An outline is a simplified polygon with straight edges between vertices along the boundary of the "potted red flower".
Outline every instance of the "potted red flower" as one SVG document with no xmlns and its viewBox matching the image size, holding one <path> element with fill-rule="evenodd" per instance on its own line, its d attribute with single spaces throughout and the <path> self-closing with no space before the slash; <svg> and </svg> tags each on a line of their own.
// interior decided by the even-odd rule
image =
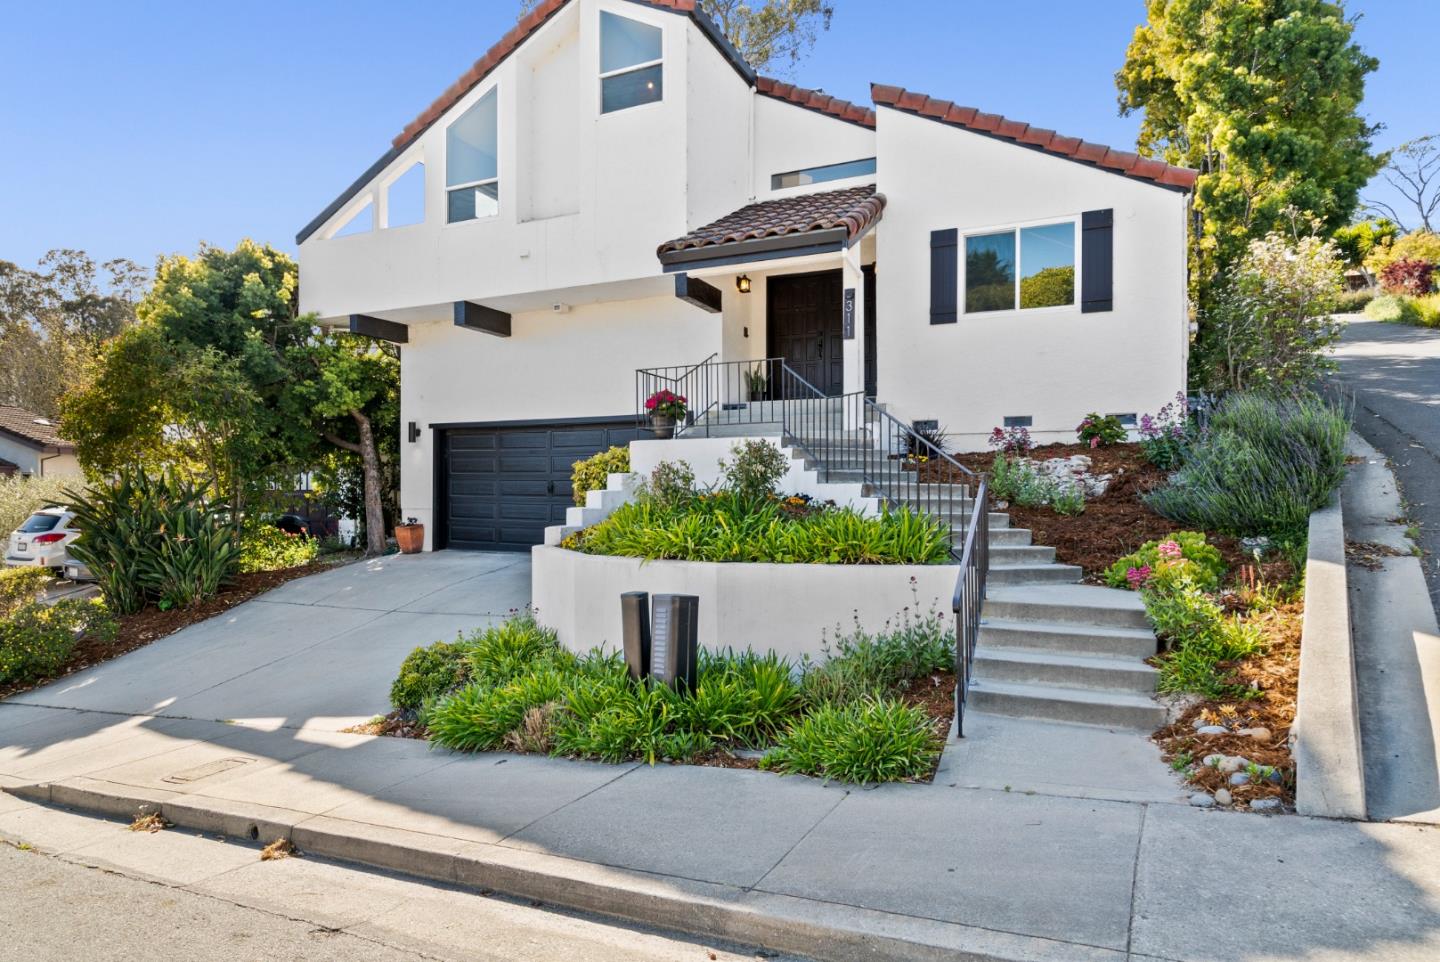
<svg viewBox="0 0 1440 962">
<path fill-rule="evenodd" d="M 660 390 L 651 395 L 645 402 L 645 407 L 651 418 L 652 428 L 657 439 L 667 439 L 673 436 L 676 422 L 683 423 L 687 413 L 687 398 L 667 390 Z"/>
</svg>

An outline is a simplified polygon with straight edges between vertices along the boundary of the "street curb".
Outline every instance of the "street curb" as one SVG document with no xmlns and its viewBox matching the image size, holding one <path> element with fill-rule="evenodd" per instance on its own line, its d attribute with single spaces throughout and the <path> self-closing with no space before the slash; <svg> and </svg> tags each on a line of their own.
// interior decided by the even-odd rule
<svg viewBox="0 0 1440 962">
<path fill-rule="evenodd" d="M 482 842 L 469 841 L 258 805 L 133 787 L 86 777 L 48 783 L 6 786 L 0 790 L 29 800 L 125 819 L 158 811 L 172 825 L 240 839 L 267 842 L 288 837 L 302 853 L 544 903 L 706 937 L 722 938 L 827 962 L 1125 962 L 1125 952 L 703 881 L 658 875 Z"/>
<path fill-rule="evenodd" d="M 1296 811 L 1303 815 L 1335 818 L 1366 819 L 1366 805 L 1356 675 L 1347 585 L 1344 524 L 1338 491 L 1329 506 L 1311 514 L 1309 521 L 1304 605 L 1296 716 L 1291 732 L 1296 766 Z"/>
</svg>

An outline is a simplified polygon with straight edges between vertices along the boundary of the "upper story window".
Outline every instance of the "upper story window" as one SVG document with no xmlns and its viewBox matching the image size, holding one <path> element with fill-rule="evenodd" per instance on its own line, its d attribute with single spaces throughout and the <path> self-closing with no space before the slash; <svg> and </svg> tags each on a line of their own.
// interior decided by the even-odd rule
<svg viewBox="0 0 1440 962">
<path fill-rule="evenodd" d="M 1073 305 L 1075 301 L 1075 221 L 1057 223 L 972 235 L 965 237 L 965 312 L 970 313 Z"/>
<path fill-rule="evenodd" d="M 877 168 L 875 157 L 853 161 L 814 167 L 772 175 L 771 189 L 775 190 L 874 174 Z"/>
<path fill-rule="evenodd" d="M 452 223 L 496 215 L 499 209 L 497 92 L 493 88 L 446 129 L 446 164 L 447 222 Z"/>
<path fill-rule="evenodd" d="M 660 28 L 602 11 L 600 17 L 601 113 L 608 113 L 662 100 L 663 94 L 662 32 Z"/>
</svg>

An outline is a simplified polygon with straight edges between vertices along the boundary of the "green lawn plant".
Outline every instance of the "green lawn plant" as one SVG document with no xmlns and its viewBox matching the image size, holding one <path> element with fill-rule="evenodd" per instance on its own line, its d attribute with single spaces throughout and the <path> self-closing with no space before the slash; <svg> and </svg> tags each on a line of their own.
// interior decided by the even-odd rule
<svg viewBox="0 0 1440 962">
<path fill-rule="evenodd" d="M 1084 417 L 1077 428 L 1077 438 L 1079 442 L 1094 447 L 1107 446 L 1125 442 L 1129 436 L 1125 427 L 1118 418 L 1112 415 L 1102 415 L 1092 412 Z"/>
<path fill-rule="evenodd" d="M 1148 541 L 1134 552 L 1119 559 L 1101 574 L 1106 584 L 1116 588 L 1134 587 L 1129 576 L 1132 571 L 1144 569 L 1155 569 L 1166 556 L 1172 558 L 1177 549 L 1181 558 L 1193 565 L 1192 578 L 1202 590 L 1211 591 L 1219 588 L 1228 568 L 1219 550 L 1207 542 L 1205 533 L 1189 531 L 1177 531 L 1157 540 Z M 1166 554 L 1162 556 L 1161 545 L 1166 546 Z"/>
<path fill-rule="evenodd" d="M 1171 476 L 1169 483 L 1146 496 L 1146 503 L 1157 512 L 1181 524 L 1240 537 L 1261 536 L 1294 541 L 1304 540 L 1310 514 L 1328 503 L 1344 476 L 1345 443 L 1350 421 L 1344 410 L 1310 393 L 1283 397 L 1241 392 L 1221 401 L 1211 418 L 1208 434 L 1188 448 L 1185 464 Z"/>
<path fill-rule="evenodd" d="M 315 560 L 320 554 L 321 544 L 319 540 L 300 534 L 292 534 L 282 530 L 267 521 L 259 521 L 242 529 L 236 571 L 243 572 L 276 571 L 305 565 Z"/>
<path fill-rule="evenodd" d="M 110 609 L 118 614 L 130 614 L 153 602 L 163 608 L 187 606 L 214 595 L 230 576 L 239 560 L 239 547 L 227 506 L 211 497 L 208 489 L 167 470 L 153 473 L 127 468 L 118 471 L 113 480 L 69 499 L 81 537 L 69 546 L 70 553 L 90 568 Z"/>
<path fill-rule="evenodd" d="M 416 649 L 405 661 L 390 695 L 396 708 L 418 711 L 433 743 L 460 751 L 516 750 L 605 761 L 688 762 L 719 748 L 773 749 L 765 764 L 777 770 L 862 782 L 924 777 L 932 771 L 941 745 L 930 716 L 900 699 L 912 687 L 953 668 L 953 635 L 939 612 L 918 616 L 906 613 L 876 634 L 857 630 L 836 640 L 827 661 L 798 667 L 773 653 L 703 650 L 693 691 L 633 680 L 619 655 L 597 651 L 579 656 L 565 649 L 528 611 L 450 642 Z"/>
<path fill-rule="evenodd" d="M 1230 669 L 1234 662 L 1261 651 L 1264 639 L 1258 626 L 1239 615 L 1228 614 L 1195 580 L 1201 566 L 1188 560 L 1163 559 L 1148 573 L 1140 591 L 1149 618 L 1166 649 L 1159 661 L 1159 691 L 1171 693 L 1196 694 L 1209 699 L 1241 699 L 1249 697 L 1252 690 L 1232 679 Z"/>
<path fill-rule="evenodd" d="M 588 492 L 595 490 L 604 490 L 607 486 L 609 473 L 630 473 L 630 454 L 628 446 L 613 446 L 590 457 L 573 463 L 572 468 L 572 491 L 575 504 L 582 507 L 586 505 Z"/>
</svg>

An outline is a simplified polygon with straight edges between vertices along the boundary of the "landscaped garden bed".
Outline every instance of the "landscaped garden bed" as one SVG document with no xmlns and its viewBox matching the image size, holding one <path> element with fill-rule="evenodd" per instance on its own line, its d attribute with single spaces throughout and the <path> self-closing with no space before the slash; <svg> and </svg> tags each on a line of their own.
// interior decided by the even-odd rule
<svg viewBox="0 0 1440 962">
<path fill-rule="evenodd" d="M 631 678 L 619 654 L 595 651 L 581 656 L 568 650 L 527 611 L 498 626 L 415 650 L 404 662 L 390 695 L 395 711 L 356 730 L 419 738 L 460 751 L 504 750 L 619 763 L 632 760 L 762 769 L 858 783 L 929 780 L 936 769 L 953 714 L 953 634 L 938 611 L 918 617 L 907 611 L 879 632 L 869 633 L 859 626 L 826 642 L 827 659 L 794 663 L 770 653 L 703 650 L 695 690 Z"/>
</svg>

